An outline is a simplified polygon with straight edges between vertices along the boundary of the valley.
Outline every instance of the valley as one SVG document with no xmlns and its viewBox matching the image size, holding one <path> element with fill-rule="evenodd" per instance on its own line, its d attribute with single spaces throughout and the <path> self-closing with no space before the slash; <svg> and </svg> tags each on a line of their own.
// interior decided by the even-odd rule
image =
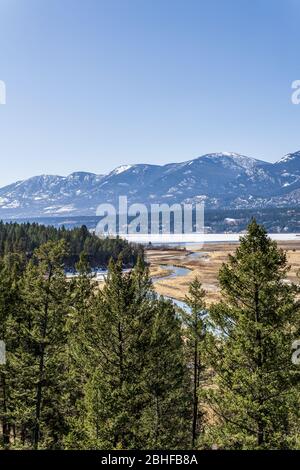
<svg viewBox="0 0 300 470">
<path fill-rule="evenodd" d="M 218 280 L 218 272 L 223 262 L 226 262 L 229 254 L 234 252 L 239 243 L 207 243 L 201 250 L 190 246 L 190 249 L 150 250 L 146 250 L 146 258 L 150 265 L 150 273 L 154 281 L 155 290 L 159 294 L 179 301 L 183 301 L 187 293 L 190 282 L 197 276 L 200 280 L 207 293 L 206 301 L 208 305 L 220 299 L 220 290 Z M 288 262 L 291 267 L 288 276 L 289 281 L 298 283 L 297 273 L 300 269 L 300 241 L 291 240 L 278 242 L 279 247 L 287 251 Z"/>
</svg>

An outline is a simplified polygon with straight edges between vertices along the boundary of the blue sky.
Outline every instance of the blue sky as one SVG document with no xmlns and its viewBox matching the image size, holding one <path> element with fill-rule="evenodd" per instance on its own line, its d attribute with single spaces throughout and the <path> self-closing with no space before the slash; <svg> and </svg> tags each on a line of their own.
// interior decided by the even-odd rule
<svg viewBox="0 0 300 470">
<path fill-rule="evenodd" d="M 119 165 L 138 162 L 163 163 L 187 160 L 213 151 L 233 151 L 274 162 L 284 154 L 300 149 L 300 106 L 291 104 L 291 82 L 300 78 L 299 39 L 300 0 L 14 0 L 0 0 L 0 77 L 7 85 L 7 105 L 0 105 L 0 149 L 1 161 L 0 186 L 41 173 L 66 174 L 80 170 L 105 173 Z"/>
</svg>

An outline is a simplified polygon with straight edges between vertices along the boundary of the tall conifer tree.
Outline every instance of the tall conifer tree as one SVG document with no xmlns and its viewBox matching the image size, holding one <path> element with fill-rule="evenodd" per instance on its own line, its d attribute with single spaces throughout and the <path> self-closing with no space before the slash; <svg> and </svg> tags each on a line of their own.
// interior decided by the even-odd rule
<svg viewBox="0 0 300 470">
<path fill-rule="evenodd" d="M 69 301 L 68 286 L 64 273 L 62 261 L 66 253 L 65 242 L 48 242 L 35 251 L 33 260 L 29 263 L 25 273 L 22 293 L 24 304 L 24 315 L 27 319 L 27 326 L 24 324 L 24 339 L 29 355 L 27 361 L 31 374 L 28 378 L 27 389 L 24 395 L 29 405 L 29 423 L 31 423 L 32 445 L 35 449 L 43 447 L 52 448 L 60 448 L 62 444 L 62 439 L 66 430 L 65 417 L 68 378 L 66 372 L 66 346 L 67 342 L 66 329 L 66 323 L 69 312 Z"/>
<path fill-rule="evenodd" d="M 21 302 L 20 295 L 20 282 L 22 273 L 23 259 L 21 255 L 15 254 L 9 254 L 0 260 L 0 340 L 4 342 L 5 346 L 5 364 L 0 364 L 0 407 L 1 437 L 1 443 L 4 448 L 9 448 L 12 443 L 16 434 L 16 424 L 18 417 L 18 409 L 16 409 L 16 400 L 19 387 L 19 373 L 22 369 L 22 364 L 19 368 L 16 359 L 16 354 L 20 347 L 20 306 Z"/>
<path fill-rule="evenodd" d="M 299 405 L 297 392 L 293 382 L 294 374 L 291 358 L 291 347 L 295 330 L 296 319 L 299 314 L 299 307 L 295 300 L 296 287 L 285 280 L 289 268 L 286 255 L 267 235 L 266 231 L 253 220 L 248 227 L 248 232 L 241 240 L 235 254 L 229 256 L 229 261 L 221 267 L 219 277 L 223 300 L 210 309 L 210 317 L 215 333 L 207 356 L 216 375 L 216 381 L 207 394 L 209 405 L 215 416 L 214 425 L 207 431 L 206 443 L 222 448 L 251 449 L 276 449 L 293 448 L 295 444 L 295 413 Z"/>
<path fill-rule="evenodd" d="M 204 412 L 200 409 L 199 400 L 200 385 L 205 383 L 205 372 L 206 366 L 204 360 L 204 353 L 206 333 L 206 323 L 205 318 L 207 314 L 205 307 L 205 293 L 197 276 L 191 283 L 189 287 L 189 292 L 185 299 L 185 301 L 190 311 L 183 313 L 185 327 L 187 360 L 192 369 L 193 391 L 193 407 L 192 430 L 192 447 L 195 448 L 198 435 L 203 429 Z"/>
</svg>

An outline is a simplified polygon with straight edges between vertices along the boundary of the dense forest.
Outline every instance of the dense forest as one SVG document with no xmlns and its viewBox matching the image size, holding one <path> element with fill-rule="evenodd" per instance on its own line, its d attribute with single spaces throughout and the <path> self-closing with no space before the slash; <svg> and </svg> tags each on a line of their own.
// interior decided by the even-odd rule
<svg viewBox="0 0 300 470">
<path fill-rule="evenodd" d="M 142 247 L 137 245 L 128 243 L 126 240 L 118 238 L 100 238 L 89 232 L 86 226 L 77 227 L 69 230 L 64 227 L 58 228 L 51 226 L 46 226 L 35 223 L 25 223 L 21 224 L 13 223 L 5 223 L 0 220 L 0 256 L 4 256 L 11 253 L 18 253 L 23 254 L 27 258 L 31 258 L 35 249 L 49 241 L 57 242 L 63 239 L 66 243 L 66 248 L 63 261 L 66 268 L 74 268 L 82 252 L 86 253 L 89 263 L 92 268 L 97 267 L 107 267 L 110 259 L 117 260 L 121 252 L 124 265 L 130 267 L 135 264 L 139 255 L 142 256 Z"/>
<path fill-rule="evenodd" d="M 300 209 L 298 205 L 294 207 L 275 207 L 248 209 L 211 209 L 205 208 L 205 230 L 209 233 L 240 233 L 245 230 L 253 217 L 262 225 L 267 229 L 268 233 L 298 233 L 300 230 Z M 99 217 L 93 216 L 84 216 L 64 217 L 44 217 L 28 220 L 32 222 L 34 221 L 41 224 L 52 225 L 56 227 L 60 227 L 64 224 L 69 229 L 86 225 L 89 229 L 93 229 L 99 221 Z M 28 219 L 20 219 L 18 222 L 26 223 Z M 149 214 L 152 209 L 149 207 Z"/>
<path fill-rule="evenodd" d="M 90 274 L 89 258 L 83 249 L 76 267 L 80 276 L 67 281 L 62 263 L 66 256 L 67 240 L 55 232 L 46 240 L 42 236 L 32 242 L 38 245 L 24 267 L 20 246 L 10 252 L 7 245 L 3 248 L 0 266 L 0 338 L 5 341 L 7 353 L 6 364 L 0 366 L 0 430 L 1 448 L 9 449 L 300 449 L 299 425 L 300 368 L 292 362 L 292 344 L 300 335 L 299 287 L 286 281 L 288 266 L 285 252 L 269 239 L 264 228 L 253 221 L 236 251 L 221 268 L 219 275 L 222 297 L 220 301 L 208 307 L 205 302 L 206 294 L 196 276 L 191 283 L 186 301 L 191 313 L 176 309 L 172 302 L 156 295 L 143 258 L 139 256 L 132 271 L 124 273 L 122 255 L 110 261 L 108 278 L 100 290 Z"/>
<path fill-rule="evenodd" d="M 247 229 L 247 226 L 253 217 L 254 217 L 259 224 L 263 225 L 269 233 L 298 233 L 300 229 L 300 210 L 298 206 L 294 207 L 275 207 L 248 209 L 205 210 L 205 224 L 207 228 L 207 231 L 214 233 L 221 233 L 228 232 L 239 233 Z"/>
</svg>

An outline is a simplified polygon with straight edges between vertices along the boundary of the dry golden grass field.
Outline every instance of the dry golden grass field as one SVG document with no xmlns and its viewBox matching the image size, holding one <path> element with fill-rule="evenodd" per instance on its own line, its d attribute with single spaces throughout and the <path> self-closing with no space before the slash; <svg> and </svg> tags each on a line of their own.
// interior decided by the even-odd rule
<svg viewBox="0 0 300 470">
<path fill-rule="evenodd" d="M 209 304 L 219 299 L 220 292 L 218 280 L 218 272 L 223 262 L 226 262 L 229 253 L 233 253 L 238 245 L 237 243 L 205 244 L 201 250 L 197 249 L 185 250 L 178 249 L 161 251 L 159 250 L 147 250 L 145 254 L 150 265 L 150 273 L 155 279 L 154 285 L 156 290 L 159 294 L 174 298 L 182 301 L 187 293 L 189 284 L 194 277 L 198 276 L 203 286 L 207 293 L 207 303 Z M 300 269 L 300 240 L 298 241 L 280 242 L 277 244 L 287 252 L 288 261 L 291 267 L 288 277 L 292 282 L 298 282 L 297 273 Z M 190 270 L 186 275 L 166 278 L 163 278 L 170 273 L 167 266 L 173 266 L 187 268 Z"/>
</svg>

